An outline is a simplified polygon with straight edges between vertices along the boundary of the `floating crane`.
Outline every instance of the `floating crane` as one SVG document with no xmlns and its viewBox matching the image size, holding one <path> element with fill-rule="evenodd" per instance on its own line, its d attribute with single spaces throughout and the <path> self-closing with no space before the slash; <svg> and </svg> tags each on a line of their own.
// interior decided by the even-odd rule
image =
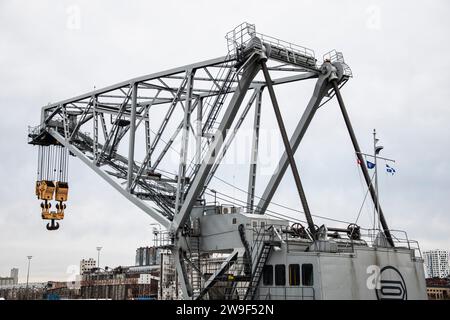
<svg viewBox="0 0 450 320">
<path fill-rule="evenodd" d="M 424 298 L 424 288 L 422 260 L 411 240 L 393 236 L 387 224 L 355 135 L 340 90 L 353 75 L 341 52 L 331 51 L 318 60 L 313 50 L 256 32 L 255 25 L 243 23 L 226 35 L 228 52 L 225 56 L 132 79 L 43 107 L 40 125 L 29 130 L 30 144 L 39 145 L 39 164 L 36 194 L 42 201 L 42 218 L 52 220 L 47 227 L 51 231 L 59 227 L 54 221 L 63 219 L 68 190 L 67 175 L 67 152 L 78 158 L 130 201 L 167 229 L 161 246 L 171 251 L 184 299 L 270 299 L 383 298 Z M 372 231 L 371 243 L 364 239 L 363 229 L 352 222 L 342 228 L 315 225 L 294 156 L 317 110 L 335 96 L 338 101 L 354 150 L 377 213 L 382 229 Z M 225 206 L 207 202 L 206 197 L 220 193 L 210 189 L 209 185 L 246 117 L 254 108 L 253 135 L 246 202 L 241 205 Z M 268 111 L 261 108 L 262 93 L 267 89 L 284 146 L 284 152 L 261 197 L 255 196 L 260 120 Z M 316 81 L 313 93 L 291 137 L 287 134 L 274 87 L 308 80 Z M 306 221 L 298 219 L 293 223 L 267 209 L 288 167 L 294 176 L 296 188 Z M 380 278 L 398 283 L 398 273 L 404 281 L 393 290 L 378 286 L 366 288 L 368 267 L 375 261 L 381 265 Z M 58 201 L 56 212 L 49 212 L 52 199 Z M 389 265 L 393 254 L 399 262 L 396 266 Z M 327 274 L 338 266 L 335 277 Z M 290 280 L 286 280 L 286 262 Z"/>
</svg>

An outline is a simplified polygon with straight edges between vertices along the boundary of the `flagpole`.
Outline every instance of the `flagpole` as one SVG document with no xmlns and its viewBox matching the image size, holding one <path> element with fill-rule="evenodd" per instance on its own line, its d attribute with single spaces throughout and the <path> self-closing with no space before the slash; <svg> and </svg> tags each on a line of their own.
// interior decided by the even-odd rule
<svg viewBox="0 0 450 320">
<path fill-rule="evenodd" d="M 379 197 L 378 178 L 378 172 L 377 159 L 377 155 L 379 151 L 378 152 L 376 143 L 377 145 L 378 140 L 376 137 L 376 129 L 373 130 L 374 144 L 374 151 L 375 171 L 375 188 L 377 196 L 376 209 L 376 210 L 374 213 L 374 230 L 376 225 L 375 218 L 376 216 L 379 211 L 379 206 L 380 202 Z M 380 220 L 378 216 L 378 227 L 380 230 Z"/>
<path fill-rule="evenodd" d="M 375 232 L 376 224 L 376 218 L 379 206 L 378 205 L 379 201 L 378 200 L 378 192 L 377 165 L 376 145 L 376 131 L 374 128 L 373 133 L 373 140 L 374 156 L 374 160 L 375 178 L 374 182 L 375 186 L 375 190 L 377 198 L 377 200 L 375 204 L 374 205 L 374 209 L 373 228 Z"/>
</svg>

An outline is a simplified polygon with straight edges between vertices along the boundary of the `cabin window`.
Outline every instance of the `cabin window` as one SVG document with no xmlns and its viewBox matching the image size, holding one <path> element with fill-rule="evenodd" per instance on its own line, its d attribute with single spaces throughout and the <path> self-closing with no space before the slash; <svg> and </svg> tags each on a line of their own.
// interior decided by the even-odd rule
<svg viewBox="0 0 450 320">
<path fill-rule="evenodd" d="M 314 283 L 313 278 L 313 265 L 311 264 L 302 264 L 302 282 L 304 286 L 313 286 Z"/>
<path fill-rule="evenodd" d="M 265 221 L 260 221 L 260 227 L 263 228 L 265 227 Z"/>
<path fill-rule="evenodd" d="M 280 264 L 275 266 L 275 285 L 280 286 L 285 286 L 286 282 L 285 267 L 285 265 L 284 264 Z"/>
<path fill-rule="evenodd" d="M 263 285 L 266 286 L 272 286 L 273 284 L 273 266 L 271 265 L 264 265 L 263 270 Z"/>
<path fill-rule="evenodd" d="M 232 224 L 236 224 L 237 220 L 238 219 L 234 218 L 232 220 Z"/>
<path fill-rule="evenodd" d="M 300 268 L 299 264 L 290 264 L 289 267 L 289 285 L 294 286 L 299 286 L 300 284 Z"/>
<path fill-rule="evenodd" d="M 257 228 L 258 226 L 258 225 L 257 221 L 253 220 L 252 223 L 253 228 Z"/>
</svg>

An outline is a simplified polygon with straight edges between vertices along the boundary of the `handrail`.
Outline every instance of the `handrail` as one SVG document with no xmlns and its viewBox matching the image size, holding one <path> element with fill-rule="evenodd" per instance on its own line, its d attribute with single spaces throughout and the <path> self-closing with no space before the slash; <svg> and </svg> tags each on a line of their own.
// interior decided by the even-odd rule
<svg viewBox="0 0 450 320">
<path fill-rule="evenodd" d="M 315 300 L 316 298 L 315 292 L 315 288 L 311 286 L 312 287 L 306 286 L 259 286 L 257 289 L 257 295 L 262 299 L 261 295 L 264 295 L 264 300 L 289 300 L 290 297 L 293 300 L 303 300 L 308 299 Z M 278 293 L 282 291 L 282 294 Z"/>
<path fill-rule="evenodd" d="M 305 57 L 313 60 L 314 64 L 316 60 L 314 50 L 298 45 L 273 37 L 256 32 L 255 25 L 244 22 L 231 31 L 227 33 L 226 37 L 227 41 L 227 45 L 229 54 L 232 54 L 236 49 L 241 48 L 255 38 L 259 38 L 263 42 L 274 46 L 287 52 L 291 52 Z"/>
</svg>

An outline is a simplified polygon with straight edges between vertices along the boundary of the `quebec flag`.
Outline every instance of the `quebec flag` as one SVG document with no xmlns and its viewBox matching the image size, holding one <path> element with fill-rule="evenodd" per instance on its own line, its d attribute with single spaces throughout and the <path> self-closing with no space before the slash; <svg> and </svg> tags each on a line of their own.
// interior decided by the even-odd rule
<svg viewBox="0 0 450 320">
<path fill-rule="evenodd" d="M 375 166 L 375 164 L 369 161 L 365 161 L 367 162 L 367 165 L 368 169 L 373 169 Z"/>
<path fill-rule="evenodd" d="M 392 174 L 393 176 L 396 171 L 395 169 L 386 164 L 386 170 L 387 172 Z"/>
</svg>

